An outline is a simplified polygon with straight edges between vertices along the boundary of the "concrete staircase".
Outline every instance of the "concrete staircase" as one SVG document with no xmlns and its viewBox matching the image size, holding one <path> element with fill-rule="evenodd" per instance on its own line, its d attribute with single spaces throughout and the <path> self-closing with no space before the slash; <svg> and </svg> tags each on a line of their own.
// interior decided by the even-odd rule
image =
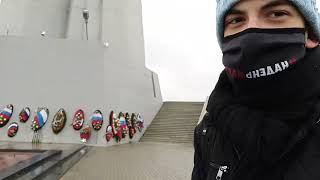
<svg viewBox="0 0 320 180">
<path fill-rule="evenodd" d="M 181 143 L 193 143 L 193 135 L 194 129 L 199 119 L 204 103 L 202 102 L 164 102 L 164 103 L 159 112 L 146 131 L 144 135 L 141 139 L 141 142 L 160 142 Z"/>
</svg>

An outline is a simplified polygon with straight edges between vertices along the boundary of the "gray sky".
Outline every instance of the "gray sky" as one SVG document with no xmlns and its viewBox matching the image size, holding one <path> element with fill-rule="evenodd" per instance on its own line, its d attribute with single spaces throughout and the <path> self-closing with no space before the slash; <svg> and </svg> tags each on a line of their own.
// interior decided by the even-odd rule
<svg viewBox="0 0 320 180">
<path fill-rule="evenodd" d="M 222 55 L 215 36 L 215 0 L 142 0 L 144 31 L 146 58 L 146 66 L 158 74 L 162 93 L 164 101 L 204 101 L 210 94 L 223 68 L 221 59 Z M 320 8 L 318 0 L 317 0 L 319 9 Z"/>
</svg>

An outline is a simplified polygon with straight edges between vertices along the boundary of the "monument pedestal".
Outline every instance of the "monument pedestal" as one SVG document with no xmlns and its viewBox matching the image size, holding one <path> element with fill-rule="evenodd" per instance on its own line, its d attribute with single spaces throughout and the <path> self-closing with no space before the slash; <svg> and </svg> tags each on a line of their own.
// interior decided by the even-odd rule
<svg viewBox="0 0 320 180">
<path fill-rule="evenodd" d="M 70 144 L 40 144 L 22 143 L 0 142 L 0 179 L 59 179 L 62 175 L 85 155 L 89 149 L 87 146 Z"/>
</svg>

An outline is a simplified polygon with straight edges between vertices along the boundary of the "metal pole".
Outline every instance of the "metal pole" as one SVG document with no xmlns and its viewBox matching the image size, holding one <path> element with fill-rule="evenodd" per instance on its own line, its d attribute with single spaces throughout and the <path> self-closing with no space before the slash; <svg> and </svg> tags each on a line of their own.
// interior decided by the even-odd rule
<svg viewBox="0 0 320 180">
<path fill-rule="evenodd" d="M 88 9 L 84 9 L 83 12 L 83 17 L 85 21 L 86 29 L 86 37 L 88 41 L 88 25 L 89 13 Z"/>
<path fill-rule="evenodd" d="M 88 41 L 88 22 L 86 20 L 86 37 Z"/>
</svg>

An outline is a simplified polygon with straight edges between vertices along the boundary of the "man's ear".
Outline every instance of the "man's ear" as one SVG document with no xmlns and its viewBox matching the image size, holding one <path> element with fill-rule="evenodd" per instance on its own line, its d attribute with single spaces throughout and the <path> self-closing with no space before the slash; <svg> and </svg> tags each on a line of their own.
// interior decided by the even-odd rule
<svg viewBox="0 0 320 180">
<path fill-rule="evenodd" d="M 317 40 L 315 40 L 311 39 L 308 32 L 306 32 L 305 35 L 305 47 L 309 49 L 311 49 L 317 47 L 319 45 L 319 41 Z"/>
</svg>

